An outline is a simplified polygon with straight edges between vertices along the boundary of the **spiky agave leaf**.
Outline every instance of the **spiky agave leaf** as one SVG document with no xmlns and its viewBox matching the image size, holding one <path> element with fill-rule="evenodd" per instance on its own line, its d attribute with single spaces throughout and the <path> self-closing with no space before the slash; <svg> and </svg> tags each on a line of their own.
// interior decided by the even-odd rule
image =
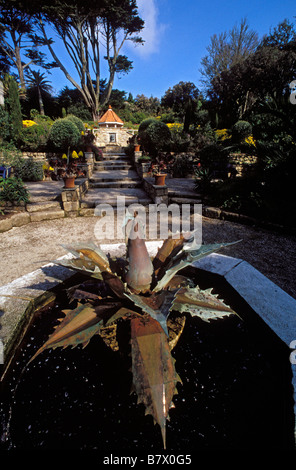
<svg viewBox="0 0 296 470">
<path fill-rule="evenodd" d="M 170 313 L 173 300 L 178 289 L 172 291 L 164 291 L 158 294 L 153 294 L 149 297 L 140 296 L 135 294 L 125 294 L 126 297 L 130 299 L 133 303 L 152 318 L 158 322 L 167 336 L 168 336 L 167 319 Z"/>
<path fill-rule="evenodd" d="M 169 410 L 172 406 L 172 402 L 173 396 L 177 393 L 176 386 L 177 382 L 181 381 L 175 370 L 174 362 L 175 361 L 171 355 L 167 337 L 158 322 L 149 316 L 145 318 L 134 318 L 131 322 L 131 343 L 133 386 L 138 396 L 138 403 L 143 403 L 146 409 L 145 414 L 151 414 L 155 422 L 159 424 L 161 430 L 164 448 L 166 448 L 166 420 L 168 417 Z"/>
<path fill-rule="evenodd" d="M 55 327 L 55 331 L 50 335 L 48 339 L 29 361 L 30 362 L 46 349 L 53 348 L 62 347 L 64 348 L 70 346 L 73 348 L 80 344 L 84 347 L 88 344 L 91 338 L 96 334 L 98 334 L 108 321 L 121 307 L 121 303 L 111 299 L 110 301 L 105 300 L 94 307 L 94 306 L 88 303 L 83 305 L 79 304 L 74 310 L 64 310 L 65 316 L 64 318 L 59 319 L 60 324 Z"/>
<path fill-rule="evenodd" d="M 75 256 L 77 256 L 81 258 L 85 257 L 92 261 L 100 270 L 102 272 L 106 271 L 111 272 L 109 261 L 105 253 L 101 250 L 99 246 L 95 245 L 92 241 L 87 243 L 77 243 L 70 245 L 66 245 L 62 244 L 63 248 L 64 248 Z"/>
<path fill-rule="evenodd" d="M 34 355 L 29 362 L 36 358 L 40 353 L 49 348 L 65 347 L 70 346 L 75 347 L 79 344 L 83 344 L 84 348 L 86 346 L 93 335 L 97 333 L 103 324 L 103 320 L 97 314 L 92 305 L 88 304 L 83 305 L 79 304 L 77 308 L 73 310 L 66 310 L 62 312 L 67 315 L 63 318 L 59 319 L 60 324 L 55 327 L 55 331 L 50 335 L 48 339 L 38 351 Z"/>
<path fill-rule="evenodd" d="M 217 319 L 226 317 L 236 313 L 221 300 L 217 298 L 217 296 L 212 293 L 212 289 L 202 290 L 197 286 L 194 288 L 181 288 L 178 292 L 173 302 L 171 310 L 175 310 L 181 313 L 189 313 L 193 316 L 197 316 L 206 322 Z"/>
<path fill-rule="evenodd" d="M 182 269 L 190 265 L 194 262 L 210 254 L 219 250 L 224 247 L 231 245 L 238 242 L 225 243 L 217 244 L 203 245 L 197 249 L 194 244 L 190 244 L 186 242 L 183 245 L 182 250 L 178 253 L 176 257 L 172 258 L 170 267 L 168 267 L 165 273 L 161 279 L 157 283 L 153 290 L 155 292 L 165 289 L 167 285 L 174 276 Z"/>
<path fill-rule="evenodd" d="M 91 261 L 87 260 L 83 258 L 75 258 L 73 259 L 54 260 L 53 263 L 72 269 L 81 273 L 85 275 L 87 275 L 93 278 L 102 280 L 103 279 L 102 274 L 99 268 Z"/>
</svg>

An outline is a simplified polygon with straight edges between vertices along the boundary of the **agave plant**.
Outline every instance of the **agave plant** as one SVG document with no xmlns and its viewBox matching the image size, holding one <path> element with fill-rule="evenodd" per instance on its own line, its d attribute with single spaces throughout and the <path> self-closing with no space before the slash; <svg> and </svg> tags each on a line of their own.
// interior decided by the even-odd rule
<svg viewBox="0 0 296 470">
<path fill-rule="evenodd" d="M 192 285 L 192 281 L 178 272 L 201 258 L 231 243 L 195 246 L 193 233 L 179 234 L 179 238 L 172 237 L 165 240 L 152 261 L 149 255 L 138 222 L 134 218 L 131 229 L 138 236 L 127 239 L 127 258 L 110 259 L 99 247 L 92 243 L 64 246 L 75 258 L 60 260 L 54 262 L 86 274 L 93 279 L 71 288 L 68 293 L 71 302 L 76 298 L 77 306 L 74 310 L 63 310 L 64 316 L 43 346 L 35 353 L 30 362 L 46 349 L 81 345 L 85 347 L 94 335 L 100 335 L 107 345 L 116 350 L 120 349 L 116 340 L 116 322 L 120 319 L 128 320 L 130 324 L 133 389 L 138 395 L 138 403 L 143 403 L 146 409 L 145 414 L 152 414 L 155 423 L 160 426 L 164 448 L 166 448 L 166 422 L 170 409 L 174 406 L 172 400 L 177 391 L 176 386 L 181 380 L 175 369 L 175 361 L 171 353 L 183 330 L 187 313 L 198 317 L 207 322 L 234 314 L 234 311 L 208 289 L 203 291 L 197 286 Z M 92 293 L 86 289 L 92 284 Z M 178 314 L 169 316 L 173 312 Z"/>
</svg>

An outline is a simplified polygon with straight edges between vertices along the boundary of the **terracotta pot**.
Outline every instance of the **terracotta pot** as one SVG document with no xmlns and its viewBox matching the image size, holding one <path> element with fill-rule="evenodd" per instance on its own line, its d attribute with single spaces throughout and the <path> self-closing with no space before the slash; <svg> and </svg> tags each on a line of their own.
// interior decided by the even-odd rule
<svg viewBox="0 0 296 470">
<path fill-rule="evenodd" d="M 73 176 L 69 177 L 65 177 L 63 178 L 65 186 L 65 188 L 75 188 L 75 182 L 76 176 Z"/>
<path fill-rule="evenodd" d="M 165 179 L 167 175 L 168 174 L 156 174 L 155 177 L 155 185 L 161 186 L 165 185 Z"/>
<path fill-rule="evenodd" d="M 140 145 L 136 145 L 135 144 L 134 149 L 136 152 L 140 151 Z"/>
</svg>

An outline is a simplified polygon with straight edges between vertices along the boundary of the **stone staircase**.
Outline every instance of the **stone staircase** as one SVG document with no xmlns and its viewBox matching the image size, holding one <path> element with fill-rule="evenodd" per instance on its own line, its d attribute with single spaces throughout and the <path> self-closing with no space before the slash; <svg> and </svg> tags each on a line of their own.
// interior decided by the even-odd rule
<svg viewBox="0 0 296 470">
<path fill-rule="evenodd" d="M 117 206 L 117 197 L 121 196 L 125 196 L 125 205 L 135 204 L 148 205 L 152 201 L 142 188 L 142 182 L 137 173 L 132 166 L 129 158 L 123 153 L 108 153 L 103 154 L 104 160 L 95 163 L 94 171 L 90 180 L 90 186 L 81 203 L 81 209 L 95 207 L 99 204 L 108 204 L 112 206 Z"/>
<path fill-rule="evenodd" d="M 30 217 L 30 222 L 37 222 L 47 220 L 62 218 L 65 216 L 64 210 L 62 208 L 60 200 L 60 194 L 64 184 L 63 181 L 52 181 L 48 183 L 43 181 L 41 182 L 29 182 L 25 184 L 30 194 L 30 202 L 26 206 L 26 210 Z"/>
</svg>

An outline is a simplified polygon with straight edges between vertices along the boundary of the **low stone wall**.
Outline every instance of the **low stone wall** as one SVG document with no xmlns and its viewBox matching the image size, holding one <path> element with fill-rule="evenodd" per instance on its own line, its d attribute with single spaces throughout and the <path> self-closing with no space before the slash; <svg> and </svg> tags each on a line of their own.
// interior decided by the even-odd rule
<svg viewBox="0 0 296 470">
<path fill-rule="evenodd" d="M 89 188 L 89 182 L 88 177 L 84 179 L 77 179 L 75 183 L 75 188 L 63 188 L 61 196 L 63 209 L 66 216 L 76 216 L 81 206 L 81 202 L 85 194 Z"/>
<path fill-rule="evenodd" d="M 145 178 L 143 179 L 144 189 L 146 192 L 151 198 L 155 204 L 162 204 L 160 203 L 168 204 L 169 202 L 168 192 L 168 188 L 166 185 L 162 186 L 155 185 L 154 182 L 154 178 Z"/>
<path fill-rule="evenodd" d="M 138 162 L 134 163 L 135 168 L 140 178 L 143 178 L 141 179 L 148 177 L 149 170 L 151 165 L 151 162 L 149 161 L 147 162 Z"/>
<path fill-rule="evenodd" d="M 22 152 L 22 156 L 24 159 L 28 159 L 31 158 L 34 160 L 42 161 L 46 161 L 47 159 L 56 158 L 61 155 L 56 153 L 46 152 Z"/>
</svg>

